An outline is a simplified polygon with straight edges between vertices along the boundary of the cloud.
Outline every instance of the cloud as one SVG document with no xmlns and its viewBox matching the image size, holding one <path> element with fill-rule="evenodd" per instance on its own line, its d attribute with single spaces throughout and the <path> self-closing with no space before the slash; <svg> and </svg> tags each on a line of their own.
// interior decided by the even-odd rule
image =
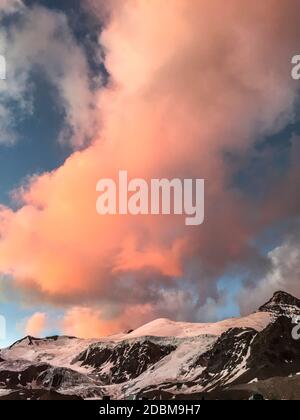
<svg viewBox="0 0 300 420">
<path fill-rule="evenodd" d="M 192 320 L 191 312 L 196 311 L 203 321 L 218 319 L 217 312 L 218 303 L 210 298 L 201 308 L 192 303 L 192 299 L 189 292 L 185 292 L 177 290 L 164 290 L 160 289 L 155 295 L 155 299 L 151 302 L 139 303 L 132 302 L 129 306 L 124 300 L 123 308 L 118 304 L 102 304 L 100 309 L 96 304 L 89 306 L 73 306 L 66 310 L 62 320 L 58 327 L 64 334 L 87 338 L 95 338 L 126 331 L 136 328 L 151 320 L 161 317 L 171 317 L 176 320 Z M 187 302 L 193 307 L 188 307 Z"/>
<path fill-rule="evenodd" d="M 26 335 L 29 335 L 37 337 L 41 335 L 43 331 L 46 327 L 46 324 L 47 318 L 45 313 L 37 312 L 36 312 L 26 321 L 25 330 Z"/>
<path fill-rule="evenodd" d="M 282 244 L 268 253 L 269 267 L 265 275 L 256 282 L 248 285 L 240 294 L 239 298 L 242 312 L 247 313 L 257 309 L 261 305 L 267 301 L 273 293 L 279 290 L 285 291 L 295 296 L 299 296 L 300 261 L 300 239 L 299 241 L 300 228 L 299 219 L 296 223 L 293 223 L 293 233 L 288 234 Z"/>
<path fill-rule="evenodd" d="M 96 128 L 98 121 L 95 117 L 95 97 L 92 89 L 87 58 L 83 49 L 79 46 L 70 29 L 67 18 L 63 13 L 52 11 L 43 7 L 36 6 L 32 7 L 24 7 L 19 19 L 14 23 L 2 25 L 0 32 L 0 52 L 5 55 L 7 64 L 7 81 L 0 83 L 0 98 L 3 105 L 0 110 L 0 120 L 1 130 L 0 143 L 14 143 L 17 138 L 17 124 L 16 109 L 22 117 L 34 115 L 33 89 L 34 81 L 31 76 L 36 71 L 41 71 L 55 89 L 57 104 L 65 116 L 65 125 L 60 135 L 60 141 L 71 142 L 75 148 L 81 146 L 90 139 Z M 16 10 L 7 9 L 5 2 L 3 9 L 8 13 Z M 5 112 L 1 110 L 5 106 Z"/>
<path fill-rule="evenodd" d="M 24 5 L 22 1 L 20 0 L 0 0 L 0 14 L 9 14 L 21 11 L 24 7 Z"/>
<path fill-rule="evenodd" d="M 152 316 L 152 308 L 148 305 L 138 305 L 134 307 L 126 309 L 126 316 L 122 316 L 122 318 L 112 319 L 107 319 L 101 310 L 92 307 L 76 306 L 67 310 L 61 324 L 61 329 L 64 334 L 78 336 L 76 337 L 91 338 L 95 338 L 105 336 L 122 331 L 124 332 L 139 325 L 141 321 L 149 319 L 149 315 Z"/>
<path fill-rule="evenodd" d="M 98 309 L 93 311 L 90 307 L 74 307 L 67 311 L 64 318 L 62 325 L 62 331 L 67 335 L 75 336 L 85 338 L 94 338 L 104 336 L 109 334 L 110 332 L 115 331 L 116 333 L 116 325 L 106 322 L 101 319 L 101 313 Z"/>
<path fill-rule="evenodd" d="M 65 317 L 64 330 L 87 336 L 106 334 L 131 323 L 137 324 L 163 314 L 174 318 L 195 320 L 205 318 L 205 313 L 215 316 L 213 307 L 222 300 L 216 288 L 216 280 L 230 265 L 241 264 L 258 253 L 251 243 L 256 234 L 274 219 L 274 214 L 265 212 L 261 221 L 257 204 L 229 186 L 233 170 L 224 158 L 224 153 L 232 150 L 245 154 L 258 138 L 274 133 L 292 120 L 297 95 L 294 83 L 289 76 L 290 58 L 297 48 L 300 29 L 300 17 L 295 11 L 297 1 L 285 2 L 269 0 L 260 5 L 230 0 L 219 14 L 220 1 L 129 1 L 118 3 L 98 40 L 106 53 L 105 64 L 111 80 L 97 95 L 97 122 L 89 127 L 94 134 L 94 142 L 83 150 L 74 152 L 59 169 L 30 179 L 15 195 L 19 203 L 18 210 L 2 207 L 0 213 L 0 270 L 14 278 L 14 285 L 51 303 L 68 307 Z M 197 177 L 206 179 L 206 221 L 198 228 L 185 227 L 182 217 L 150 216 L 99 216 L 96 212 L 96 183 L 101 178 L 116 178 L 120 169 L 127 169 L 130 177 L 149 178 Z M 36 29 L 27 28 L 22 45 L 26 55 L 33 37 L 40 53 L 38 63 L 49 64 L 48 70 L 62 90 L 64 101 L 69 104 L 72 126 L 88 127 L 90 97 L 80 79 L 87 80 L 87 68 L 80 53 L 67 36 L 67 45 L 72 54 L 56 43 L 44 55 L 44 48 L 57 25 L 64 28 L 64 17 L 58 14 L 52 15 L 49 29 L 48 13 L 36 8 L 38 28 L 45 26 L 46 39 L 36 40 Z M 65 78 L 58 79 L 57 68 L 64 69 Z"/>
<path fill-rule="evenodd" d="M 112 17 L 115 11 L 116 11 L 125 3 L 124 0 L 115 0 L 112 2 L 108 2 L 105 0 L 84 0 L 86 1 L 82 4 L 88 12 L 91 13 L 97 17 L 101 23 L 105 25 Z"/>
</svg>

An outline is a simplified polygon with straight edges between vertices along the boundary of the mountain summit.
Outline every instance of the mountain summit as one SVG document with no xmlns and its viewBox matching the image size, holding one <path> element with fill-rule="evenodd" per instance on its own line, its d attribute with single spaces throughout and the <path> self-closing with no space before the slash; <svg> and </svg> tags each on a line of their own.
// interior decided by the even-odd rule
<svg viewBox="0 0 300 420">
<path fill-rule="evenodd" d="M 300 300 L 290 294 L 283 291 L 278 291 L 273 294 L 271 299 L 259 308 L 259 312 L 271 312 L 278 315 L 296 316 L 300 316 Z"/>
</svg>

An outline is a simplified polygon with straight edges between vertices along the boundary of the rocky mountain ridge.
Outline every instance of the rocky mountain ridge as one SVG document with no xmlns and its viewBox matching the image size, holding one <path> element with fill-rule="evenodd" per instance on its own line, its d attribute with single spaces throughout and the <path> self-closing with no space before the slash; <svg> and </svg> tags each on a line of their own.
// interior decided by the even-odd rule
<svg viewBox="0 0 300 420">
<path fill-rule="evenodd" d="M 56 398 L 69 396 L 71 398 L 101 398 L 105 395 L 109 395 L 113 398 L 127 398 L 133 395 L 142 395 L 151 398 L 194 398 L 198 397 L 215 398 L 244 396 L 262 383 L 271 385 L 275 396 L 274 383 L 278 384 L 278 399 L 282 395 L 281 384 L 283 379 L 294 384 L 300 376 L 300 340 L 294 340 L 291 333 L 295 324 L 300 318 L 300 300 L 282 291 L 275 293 L 271 299 L 259 308 L 258 312 L 243 318 L 237 318 L 209 324 L 181 323 L 161 318 L 125 334 L 119 334 L 99 340 L 84 340 L 73 337 L 61 336 L 47 337 L 43 339 L 28 336 L 7 348 L 0 351 L 0 398 L 22 399 L 26 394 L 30 398 L 42 398 L 44 392 Z"/>
</svg>

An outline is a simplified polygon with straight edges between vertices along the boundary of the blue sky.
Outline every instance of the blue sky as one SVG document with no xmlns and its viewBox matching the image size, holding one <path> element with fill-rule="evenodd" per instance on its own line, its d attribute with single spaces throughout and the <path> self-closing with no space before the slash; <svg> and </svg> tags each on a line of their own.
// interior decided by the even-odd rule
<svg viewBox="0 0 300 420">
<path fill-rule="evenodd" d="M 28 176 L 46 171 L 50 171 L 60 166 L 70 153 L 70 149 L 65 145 L 59 144 L 55 141 L 64 122 L 64 117 L 56 102 L 52 86 L 43 77 L 42 73 L 36 72 L 32 77 L 34 101 L 34 114 L 21 118 L 16 128 L 20 140 L 12 146 L 2 145 L 0 157 L 0 177 L 1 181 L 0 190 L 0 199 L 3 204 L 8 204 L 10 201 L 10 193 L 14 188 L 18 187 L 21 181 Z"/>
</svg>

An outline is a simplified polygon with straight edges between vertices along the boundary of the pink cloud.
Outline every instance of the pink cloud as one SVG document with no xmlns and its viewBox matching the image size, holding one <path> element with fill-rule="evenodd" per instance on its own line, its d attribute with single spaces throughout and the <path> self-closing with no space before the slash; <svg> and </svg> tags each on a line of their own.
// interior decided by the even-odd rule
<svg viewBox="0 0 300 420">
<path fill-rule="evenodd" d="M 95 338 L 110 335 L 122 331 L 124 332 L 139 325 L 153 315 L 151 306 L 147 305 L 138 305 L 131 308 L 127 308 L 125 312 L 121 318 L 105 319 L 101 310 L 89 307 L 76 306 L 67 310 L 61 324 L 61 328 L 64 334 L 78 336 L 76 337 L 91 338 Z"/>
<path fill-rule="evenodd" d="M 36 312 L 26 321 L 25 330 L 26 335 L 30 335 L 36 337 L 41 335 L 46 326 L 46 322 L 47 318 L 45 313 L 37 312 Z"/>
<path fill-rule="evenodd" d="M 220 2 L 215 1 L 145 0 L 119 2 L 99 39 L 106 52 L 106 66 L 111 78 L 109 86 L 97 93 L 101 131 L 95 134 L 94 143 L 84 150 L 76 152 L 57 170 L 33 178 L 17 194 L 21 205 L 18 211 L 2 207 L 0 214 L 0 270 L 12 276 L 16 287 L 38 292 L 42 298 L 57 304 L 66 303 L 74 305 L 65 315 L 63 330 L 84 336 L 103 335 L 123 327 L 130 318 L 130 308 L 140 304 L 149 308 L 143 317 L 137 312 L 138 321 L 149 319 L 164 309 L 156 301 L 164 302 L 161 290 L 177 288 L 176 283 L 180 279 L 183 289 L 190 270 L 186 266 L 195 267 L 192 282 L 199 294 L 199 302 L 216 293 L 213 280 L 231 263 L 238 261 L 249 252 L 249 241 L 260 227 L 251 216 L 252 204 L 227 187 L 232 169 L 223 161 L 223 152 L 229 150 L 246 151 L 259 135 L 270 133 L 291 119 L 295 97 L 293 83 L 288 76 L 290 57 L 296 49 L 300 33 L 300 17 L 294 11 L 294 3 L 269 0 L 260 5 L 231 0 L 220 10 Z M 149 216 L 99 216 L 96 211 L 96 183 L 101 178 L 116 178 L 120 169 L 127 169 L 131 178 L 194 177 L 207 179 L 205 224 L 197 228 L 187 228 L 181 217 Z M 106 310 L 91 309 L 90 302 L 105 306 Z M 167 315 L 175 316 L 178 309 L 170 305 Z M 193 306 L 185 300 L 181 305 Z"/>
</svg>

